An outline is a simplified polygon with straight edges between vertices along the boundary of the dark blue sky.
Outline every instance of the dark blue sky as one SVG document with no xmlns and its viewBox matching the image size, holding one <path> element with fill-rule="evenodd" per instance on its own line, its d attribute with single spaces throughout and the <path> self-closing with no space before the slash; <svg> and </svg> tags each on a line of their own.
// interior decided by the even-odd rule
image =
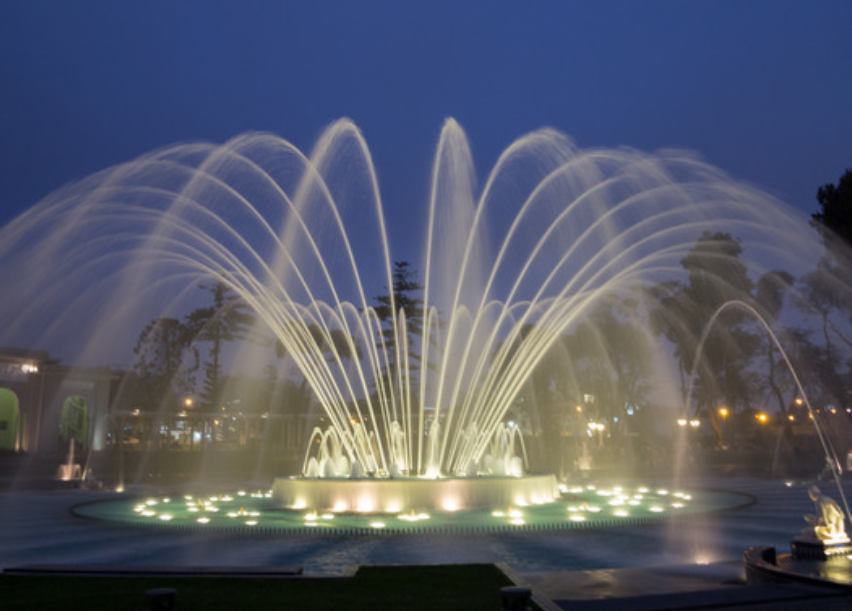
<svg viewBox="0 0 852 611">
<path fill-rule="evenodd" d="M 648 150 L 671 146 L 691 149 L 737 178 L 758 184 L 808 214 L 816 210 L 815 190 L 852 166 L 852 3 L 847 0 L 741 0 L 534 2 L 482 0 L 291 2 L 283 0 L 212 1 L 3 0 L 0 9 L 0 225 L 61 185 L 164 145 L 194 139 L 223 141 L 245 130 L 272 131 L 308 150 L 327 123 L 348 115 L 362 128 L 375 158 L 391 224 L 424 204 L 432 154 L 444 117 L 455 116 L 468 133 L 481 178 L 512 139 L 544 125 L 558 128 L 586 147 L 626 145 Z"/>
</svg>

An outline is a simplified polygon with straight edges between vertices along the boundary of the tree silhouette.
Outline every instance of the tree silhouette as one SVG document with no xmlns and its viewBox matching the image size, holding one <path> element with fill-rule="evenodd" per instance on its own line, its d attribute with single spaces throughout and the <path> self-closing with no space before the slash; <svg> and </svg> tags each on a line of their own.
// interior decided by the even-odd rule
<svg viewBox="0 0 852 611">
<path fill-rule="evenodd" d="M 670 282 L 653 288 L 652 293 L 659 303 L 652 318 L 655 331 L 664 335 L 675 347 L 674 353 L 679 363 L 683 393 L 686 397 L 688 382 L 694 384 L 692 391 L 697 404 L 696 412 L 705 412 L 715 424 L 716 406 L 722 402 L 730 406 L 747 406 L 750 401 L 751 382 L 748 378 L 747 366 L 759 343 L 758 337 L 748 330 L 746 313 L 738 310 L 728 310 L 723 313 L 707 336 L 700 355 L 695 355 L 704 330 L 716 311 L 725 303 L 734 300 L 751 302 L 754 285 L 749 277 L 747 268 L 741 259 L 742 247 L 739 241 L 727 233 L 705 231 L 691 250 L 680 262 L 688 274 L 687 282 Z M 697 364 L 695 379 L 690 381 L 686 378 Z"/>
<path fill-rule="evenodd" d="M 204 377 L 202 390 L 200 394 L 202 410 L 209 411 L 220 405 L 222 386 L 221 354 L 224 343 L 244 339 L 254 320 L 254 316 L 248 305 L 221 280 L 212 284 L 199 286 L 211 294 L 213 303 L 209 306 L 195 309 L 186 316 L 184 324 L 195 342 L 210 342 L 211 346 L 204 367 Z"/>
<path fill-rule="evenodd" d="M 843 370 L 842 347 L 852 348 L 852 337 L 837 320 L 839 315 L 852 321 L 852 302 L 849 289 L 849 277 L 852 264 L 852 181 L 852 169 L 848 169 L 842 176 L 837 185 L 829 184 L 820 187 L 817 192 L 819 211 L 811 216 L 812 223 L 822 237 L 825 250 L 815 269 L 802 278 L 802 292 L 796 304 L 804 312 L 816 315 L 820 322 L 819 335 L 822 346 L 814 349 L 818 355 L 820 375 L 820 389 L 824 392 L 823 402 L 830 403 L 852 396 L 852 391 L 844 379 Z M 852 365 L 846 363 L 847 374 Z"/>
<path fill-rule="evenodd" d="M 847 169 L 839 180 L 837 186 L 828 183 L 817 190 L 817 198 L 819 205 L 819 212 L 812 214 L 812 223 L 826 240 L 831 235 L 835 236 L 844 242 L 847 246 L 852 246 L 852 169 Z"/>
<path fill-rule="evenodd" d="M 375 297 L 376 304 L 373 308 L 377 317 L 383 325 L 382 334 L 389 361 L 382 375 L 385 380 L 396 378 L 397 357 L 396 334 L 393 324 L 400 314 L 404 315 L 406 323 L 407 344 L 410 348 L 416 346 L 414 338 L 422 335 L 424 311 L 417 294 L 424 288 L 418 281 L 416 272 L 407 261 L 394 262 L 393 285 L 386 293 Z M 409 348 L 408 357 L 412 370 L 420 369 L 420 355 L 418 350 Z"/>
<path fill-rule="evenodd" d="M 137 388 L 133 394 L 146 410 L 156 411 L 162 402 L 166 402 L 178 407 L 180 394 L 190 392 L 194 384 L 194 374 L 198 366 L 198 355 L 192 351 L 192 332 L 179 319 L 163 317 L 150 321 L 139 335 L 134 351 L 136 358 L 133 369 L 139 383 Z M 190 365 L 185 364 L 186 358 L 191 358 Z"/>
</svg>

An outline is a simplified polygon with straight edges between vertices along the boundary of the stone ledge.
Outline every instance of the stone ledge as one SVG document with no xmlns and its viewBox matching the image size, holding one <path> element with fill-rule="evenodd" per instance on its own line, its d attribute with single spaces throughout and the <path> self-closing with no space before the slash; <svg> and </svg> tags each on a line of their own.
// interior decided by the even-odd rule
<svg viewBox="0 0 852 611">
<path fill-rule="evenodd" d="M 65 575 L 101 575 L 105 576 L 126 575 L 186 576 L 247 577 L 278 577 L 300 576 L 303 572 L 303 567 L 249 566 L 131 566 L 56 564 L 28 564 L 15 567 L 4 568 L 3 572 L 8 574 L 27 575 Z"/>
</svg>

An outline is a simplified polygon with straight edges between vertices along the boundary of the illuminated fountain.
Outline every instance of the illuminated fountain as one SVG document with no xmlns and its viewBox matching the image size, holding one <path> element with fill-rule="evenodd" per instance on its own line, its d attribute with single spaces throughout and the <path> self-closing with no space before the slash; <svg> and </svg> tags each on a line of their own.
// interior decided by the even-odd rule
<svg viewBox="0 0 852 611">
<path fill-rule="evenodd" d="M 767 195 L 734 182 L 692 156 L 671 152 L 650 155 L 627 149 L 583 150 L 555 131 L 543 130 L 521 137 L 503 152 L 481 188 L 477 190 L 468 143 L 459 125 L 448 119 L 438 140 L 425 218 L 410 223 L 425 230 L 425 243 L 416 267 L 423 280 L 417 304 L 406 310 L 390 288 L 398 281 L 375 168 L 361 132 L 345 119 L 329 126 L 309 156 L 285 140 L 266 134 L 244 134 L 222 145 L 199 143 L 177 145 L 105 171 L 58 192 L 3 229 L 0 238 L 0 282 L 13 297 L 2 302 L 5 327 L 0 342 L 6 345 L 62 345 L 70 362 L 101 362 L 127 352 L 135 337 L 125 335 L 153 317 L 182 311 L 199 282 L 221 281 L 254 310 L 260 322 L 297 364 L 330 425 L 312 436 L 302 475 L 276 480 L 272 494 L 281 506 L 385 511 L 421 507 L 501 506 L 557 496 L 555 476 L 527 474 L 519 435 L 507 427 L 507 415 L 538 364 L 566 331 L 607 300 L 632 297 L 642 303 L 643 288 L 683 273 L 679 263 L 704 230 L 723 228 L 747 242 L 750 267 L 759 273 L 791 259 L 790 236 L 802 236 L 801 223 Z M 390 294 L 384 312 L 371 299 L 384 287 Z"/>
</svg>

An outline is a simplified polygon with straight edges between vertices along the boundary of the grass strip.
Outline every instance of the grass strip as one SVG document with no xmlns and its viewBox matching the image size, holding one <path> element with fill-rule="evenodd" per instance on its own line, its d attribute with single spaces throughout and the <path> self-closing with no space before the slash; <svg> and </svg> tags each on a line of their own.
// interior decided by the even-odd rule
<svg viewBox="0 0 852 611">
<path fill-rule="evenodd" d="M 500 587 L 513 584 L 494 564 L 450 565 L 363 567 L 352 578 L 305 577 L 293 578 L 149 577 L 123 576 L 119 577 L 56 575 L 0 575 L 0 597 L 4 611 L 39 609 L 43 611 L 101 611 L 143 610 L 148 608 L 145 591 L 157 588 L 174 588 L 176 592 L 176 611 L 250 609 L 254 611 L 290 609 L 325 611 L 369 611 L 381 610 L 430 611 L 492 611 L 500 608 Z"/>
</svg>

